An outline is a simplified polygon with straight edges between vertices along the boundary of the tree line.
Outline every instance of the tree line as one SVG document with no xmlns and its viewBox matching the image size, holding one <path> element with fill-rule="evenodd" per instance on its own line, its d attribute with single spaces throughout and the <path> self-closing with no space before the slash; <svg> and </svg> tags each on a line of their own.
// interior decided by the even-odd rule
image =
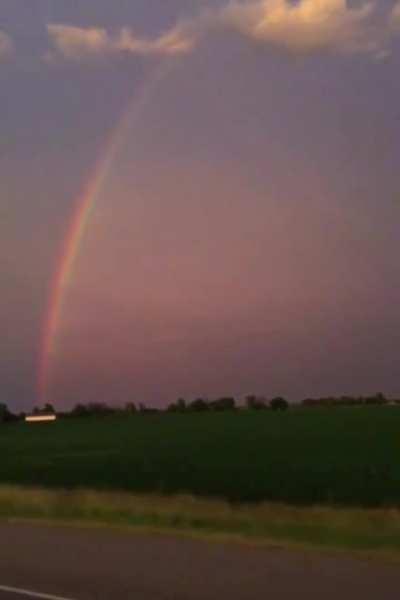
<svg viewBox="0 0 400 600">
<path fill-rule="evenodd" d="M 200 397 L 190 401 L 180 398 L 163 409 L 149 407 L 142 403 L 127 402 L 123 407 L 111 406 L 104 402 L 78 403 L 69 411 L 58 411 L 58 416 L 68 418 L 98 416 L 107 416 L 120 414 L 131 415 L 135 414 L 182 413 L 226 412 L 239 410 L 256 411 L 284 411 L 301 407 L 308 408 L 321 408 L 367 406 L 384 406 L 390 404 L 400 405 L 400 400 L 390 400 L 381 393 L 370 396 L 352 396 L 307 398 L 296 404 L 290 404 L 284 397 L 275 397 L 270 400 L 260 396 L 252 395 L 246 396 L 244 405 L 238 403 L 234 397 L 228 396 L 210 400 Z M 25 419 L 26 414 L 22 412 L 18 414 L 13 413 L 5 403 L 0 403 L 0 423 L 14 422 Z M 49 403 L 41 407 L 35 407 L 31 413 L 35 415 L 47 415 L 56 413 L 54 407 Z"/>
<path fill-rule="evenodd" d="M 400 404 L 400 400 L 394 400 L 390 401 L 383 393 L 378 393 L 371 396 L 359 396 L 355 397 L 351 396 L 331 397 L 313 398 L 308 398 L 302 401 L 302 406 L 307 407 L 323 407 L 346 406 L 367 406 L 376 405 Z"/>
<path fill-rule="evenodd" d="M 149 407 L 142 403 L 127 402 L 123 407 L 112 407 L 104 403 L 77 404 L 69 413 L 64 413 L 65 416 L 82 417 L 94 415 L 105 416 L 111 414 L 125 413 L 126 414 L 146 414 L 169 413 L 196 413 L 210 411 L 218 412 L 227 411 L 234 411 L 241 408 L 234 397 L 227 396 L 211 400 L 204 398 L 197 398 L 191 401 L 180 398 L 175 402 L 171 403 L 165 408 L 155 408 Z M 274 398 L 270 401 L 253 396 L 246 397 L 246 408 L 250 410 L 255 409 L 286 410 L 290 407 L 288 401 L 280 397 Z"/>
</svg>

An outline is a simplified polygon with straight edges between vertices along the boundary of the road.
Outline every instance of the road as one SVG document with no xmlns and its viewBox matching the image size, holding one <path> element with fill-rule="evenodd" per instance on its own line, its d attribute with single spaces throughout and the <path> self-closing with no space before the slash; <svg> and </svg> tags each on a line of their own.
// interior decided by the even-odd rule
<svg viewBox="0 0 400 600">
<path fill-rule="evenodd" d="M 400 566 L 338 555 L 331 555 L 241 544 L 216 543 L 169 536 L 136 534 L 103 529 L 84 529 L 35 525 L 3 523 L 0 527 L 0 600 L 103 600 L 261 600 L 265 598 L 273 600 L 289 600 L 300 597 L 309 600 L 398 600 L 400 593 Z"/>
</svg>

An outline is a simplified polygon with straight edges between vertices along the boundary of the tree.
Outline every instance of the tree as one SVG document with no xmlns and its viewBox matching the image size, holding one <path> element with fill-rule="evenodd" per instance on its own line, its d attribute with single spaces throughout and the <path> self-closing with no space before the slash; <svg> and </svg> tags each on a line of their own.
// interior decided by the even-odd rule
<svg viewBox="0 0 400 600">
<path fill-rule="evenodd" d="M 275 397 L 277 398 L 272 399 L 270 403 L 270 406 L 272 410 L 280 411 L 284 411 L 288 409 L 289 408 L 289 404 L 288 403 L 284 398 L 280 397 Z"/>
<path fill-rule="evenodd" d="M 0 423 L 5 422 L 6 422 L 8 414 L 9 414 L 8 408 L 6 404 L 2 403 L 0 403 Z"/>
<path fill-rule="evenodd" d="M 53 406 L 49 403 L 46 403 L 43 409 L 43 413 L 46 414 L 55 414 L 55 410 Z"/>
<path fill-rule="evenodd" d="M 220 411 L 234 410 L 235 408 L 235 399 L 232 397 L 222 397 L 218 399 L 211 402 L 210 401 L 210 406 L 213 410 Z"/>
<path fill-rule="evenodd" d="M 207 401 L 201 398 L 198 398 L 189 404 L 189 410 L 196 412 L 203 412 L 208 410 L 209 408 Z"/>
<path fill-rule="evenodd" d="M 185 412 L 186 410 L 186 403 L 185 399 L 181 398 L 180 397 L 177 401 L 176 406 L 177 404 L 177 411 L 180 412 Z"/>
<path fill-rule="evenodd" d="M 116 409 L 109 406 L 105 403 L 101 402 L 93 402 L 88 404 L 77 404 L 71 412 L 71 416 L 81 417 L 86 416 L 106 416 L 111 415 L 116 413 Z"/>
<path fill-rule="evenodd" d="M 385 396 L 381 393 L 378 393 L 374 396 L 372 396 L 365 399 L 365 404 L 370 405 L 384 405 L 388 403 L 388 401 Z"/>
<path fill-rule="evenodd" d="M 115 409 L 102 402 L 93 402 L 88 405 L 88 407 L 89 413 L 93 415 L 103 416 L 108 415 L 115 413 Z"/>
<path fill-rule="evenodd" d="M 183 398 L 179 398 L 175 403 L 171 403 L 167 408 L 167 412 L 177 412 L 181 413 L 185 412 L 187 408 L 186 403 L 186 402 Z"/>
<path fill-rule="evenodd" d="M 125 404 L 125 412 L 129 414 L 133 414 L 137 412 L 137 410 L 136 406 L 133 402 L 129 402 Z"/>
<path fill-rule="evenodd" d="M 250 395 L 246 397 L 246 405 L 249 410 L 262 410 L 267 408 L 267 404 L 265 399 L 263 398 L 258 398 L 258 397 L 254 395 Z"/>
<path fill-rule="evenodd" d="M 72 410 L 71 412 L 71 416 L 77 417 L 81 417 L 88 416 L 89 414 L 87 406 L 83 404 L 78 403 Z"/>
<path fill-rule="evenodd" d="M 17 416 L 10 412 L 7 405 L 4 403 L 0 403 L 0 423 L 6 423 L 11 422 L 17 420 Z"/>
</svg>

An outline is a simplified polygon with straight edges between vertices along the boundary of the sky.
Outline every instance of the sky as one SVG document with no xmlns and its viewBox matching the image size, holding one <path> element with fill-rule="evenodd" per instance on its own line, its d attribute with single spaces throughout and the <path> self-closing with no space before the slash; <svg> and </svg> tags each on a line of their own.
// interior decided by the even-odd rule
<svg viewBox="0 0 400 600">
<path fill-rule="evenodd" d="M 293 401 L 306 397 L 380 392 L 400 398 L 400 176 L 400 3 L 393 0 L 297 0 L 112 0 L 1 0 L 0 11 L 0 400 L 21 411 L 48 400 L 61 409 L 81 402 L 104 401 L 118 405 L 130 401 L 161 407 L 178 398 L 259 395 L 270 397 L 282 395 Z M 80 233 L 71 236 L 71 222 L 79 218 Z M 83 215 L 83 201 L 91 208 Z"/>
</svg>

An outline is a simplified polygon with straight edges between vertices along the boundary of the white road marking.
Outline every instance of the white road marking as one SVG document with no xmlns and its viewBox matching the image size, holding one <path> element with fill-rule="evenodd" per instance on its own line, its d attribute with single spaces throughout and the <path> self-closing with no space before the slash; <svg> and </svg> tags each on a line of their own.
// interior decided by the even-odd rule
<svg viewBox="0 0 400 600">
<path fill-rule="evenodd" d="M 44 600 L 73 600 L 63 597 L 45 594 L 25 589 L 21 589 L 7 586 L 0 585 L 0 592 L 7 592 L 13 594 L 17 594 L 21 596 L 25 596 L 30 598 L 34 598 Z"/>
</svg>

